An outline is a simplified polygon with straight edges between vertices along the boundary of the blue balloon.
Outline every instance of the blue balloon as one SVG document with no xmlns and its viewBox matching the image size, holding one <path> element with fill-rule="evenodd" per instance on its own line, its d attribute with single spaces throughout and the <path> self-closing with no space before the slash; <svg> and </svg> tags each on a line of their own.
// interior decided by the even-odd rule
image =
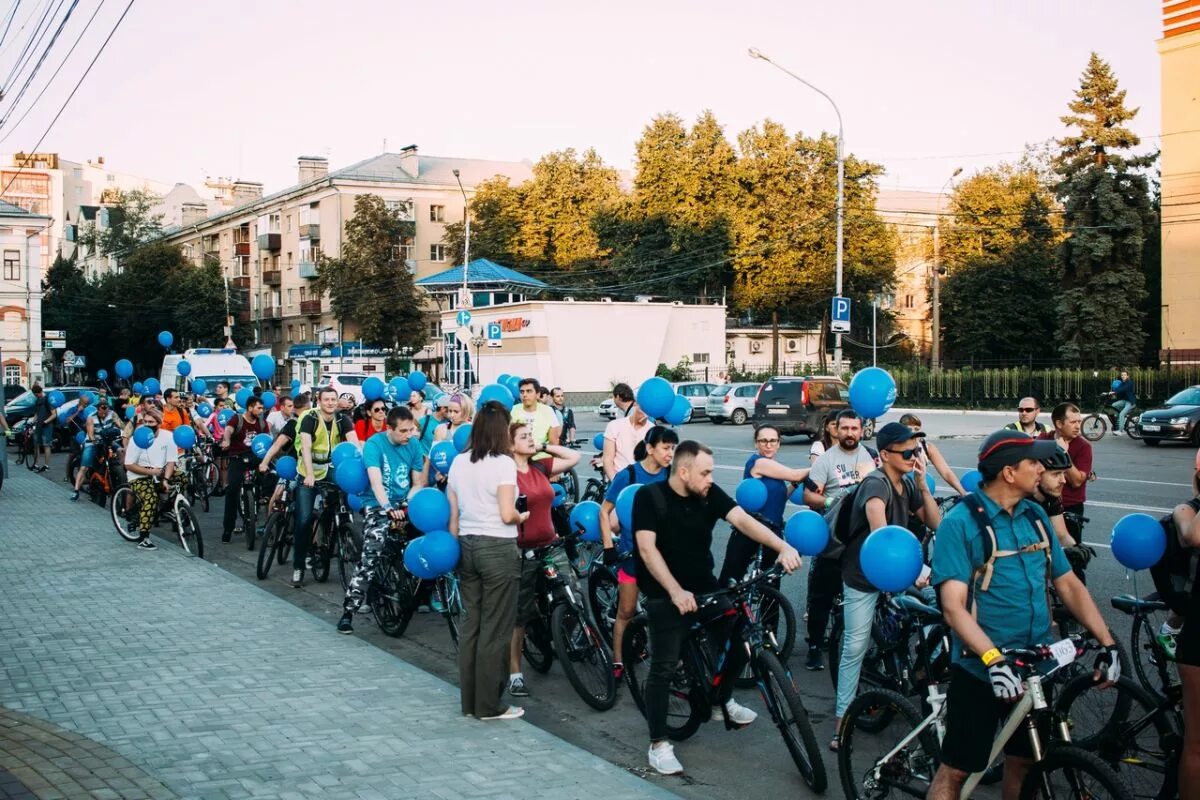
<svg viewBox="0 0 1200 800">
<path fill-rule="evenodd" d="M 185 377 L 189 376 L 192 370 L 192 365 L 185 359 L 181 359 L 176 366 L 176 370 L 179 375 Z"/>
<path fill-rule="evenodd" d="M 677 396 L 674 390 L 666 380 L 656 376 L 642 383 L 638 389 L 636 397 L 638 405 L 646 415 L 653 419 L 665 418 L 670 412 Z"/>
<path fill-rule="evenodd" d="M 554 497 L 552 503 L 552 507 L 560 507 L 566 502 L 566 492 L 564 487 L 559 483 L 556 482 L 551 485 L 554 492 Z"/>
<path fill-rule="evenodd" d="M 507 373 L 502 373 L 497 377 L 495 382 L 501 385 L 506 385 L 507 380 L 512 376 Z"/>
<path fill-rule="evenodd" d="M 407 380 L 404 377 L 398 376 L 391 379 L 388 384 L 388 388 L 394 397 L 394 400 L 403 404 L 407 403 L 412 390 Z"/>
<path fill-rule="evenodd" d="M 1122 382 L 1118 379 L 1114 379 L 1111 383 L 1111 391 L 1116 391 L 1119 387 Z"/>
<path fill-rule="evenodd" d="M 852 408 L 863 418 L 870 419 L 881 417 L 895 404 L 897 393 L 895 381 L 887 371 L 877 367 L 869 367 L 859 371 L 852 377 L 849 387 L 849 400 Z"/>
<path fill-rule="evenodd" d="M 244 387 L 235 394 L 235 401 L 238 406 L 243 409 L 245 408 L 248 401 L 253 395 L 253 390 L 248 387 Z"/>
<path fill-rule="evenodd" d="M 104 369 L 99 369 L 97 372 L 97 379 L 100 381 L 107 381 L 108 377 L 108 372 Z"/>
<path fill-rule="evenodd" d="M 459 454 L 453 442 L 444 440 L 433 445 L 429 453 L 430 462 L 438 472 L 444 475 L 449 473 L 454 458 Z"/>
<path fill-rule="evenodd" d="M 436 577 L 443 575 L 457 568 L 461 553 L 459 543 L 456 537 L 444 530 L 436 530 L 428 533 L 423 537 L 424 541 L 418 552 L 417 557 L 425 571 L 432 574 Z"/>
<path fill-rule="evenodd" d="M 936 487 L 936 481 L 934 477 L 930 472 L 926 472 L 925 481 L 930 494 L 934 494 Z M 914 481 L 914 485 L 916 484 L 917 478 L 915 471 L 912 471 L 906 474 Z"/>
<path fill-rule="evenodd" d="M 194 446 L 196 442 L 196 431 L 189 425 L 184 425 L 177 428 L 173 431 L 173 440 L 176 446 L 185 450 L 191 450 Z"/>
<path fill-rule="evenodd" d="M 404 552 L 404 565 L 408 572 L 418 578 L 425 580 L 431 580 L 439 576 L 429 571 L 423 558 L 423 550 L 425 543 L 425 536 L 420 536 L 409 541 Z"/>
<path fill-rule="evenodd" d="M 261 399 L 263 403 L 264 410 L 269 411 L 275 407 L 278 401 L 277 395 L 274 392 L 266 391 L 261 394 Z"/>
<path fill-rule="evenodd" d="M 97 413 L 96 408 L 93 404 L 85 409 L 82 413 L 85 419 L 96 414 Z"/>
<path fill-rule="evenodd" d="M 407 380 L 411 390 L 421 391 L 425 388 L 428 382 L 428 377 L 420 370 L 408 373 Z"/>
<path fill-rule="evenodd" d="M 198 378 L 191 381 L 191 391 L 196 394 L 205 394 L 207 391 L 207 384 L 205 380 L 201 378 Z"/>
<path fill-rule="evenodd" d="M 592 444 L 594 449 L 599 452 L 603 452 L 604 437 L 603 432 L 595 434 L 592 440 Z"/>
<path fill-rule="evenodd" d="M 134 394 L 139 395 L 145 394 L 146 392 L 145 384 L 139 381 L 133 383 L 132 390 Z"/>
<path fill-rule="evenodd" d="M 301 383 L 299 379 L 292 379 L 291 384 L 292 393 L 294 394 L 298 393 L 301 386 Z"/>
<path fill-rule="evenodd" d="M 126 420 L 133 420 L 136 415 L 136 406 L 132 403 L 125 406 L 125 416 Z"/>
<path fill-rule="evenodd" d="M 150 395 L 158 395 L 161 391 L 161 385 L 158 379 L 152 378 L 148 378 L 144 384 L 146 393 Z"/>
<path fill-rule="evenodd" d="M 356 513 L 361 511 L 364 506 L 364 500 L 362 495 L 356 494 L 350 494 L 346 496 L 347 504 L 351 511 Z"/>
<path fill-rule="evenodd" d="M 348 442 L 342 442 L 335 446 L 331 454 L 331 462 L 335 468 L 341 465 L 342 461 L 358 459 L 361 460 L 361 453 L 356 444 Z"/>
<path fill-rule="evenodd" d="M 459 453 L 468 449 L 472 427 L 471 423 L 467 423 L 458 427 L 454 432 L 452 438 L 453 445 Z"/>
<path fill-rule="evenodd" d="M 1121 518 L 1113 528 L 1110 541 L 1112 552 L 1117 561 L 1129 569 L 1138 570 L 1149 568 L 1161 560 L 1167 548 L 1166 532 L 1157 519 L 1144 513 L 1132 513 Z"/>
<path fill-rule="evenodd" d="M 790 516 L 785 525 L 784 533 L 786 541 L 802 555 L 807 556 L 815 556 L 824 551 L 828 543 L 830 535 L 828 526 L 822 515 L 810 509 L 804 509 Z"/>
<path fill-rule="evenodd" d="M 115 365 L 115 371 L 118 377 L 122 379 L 127 379 L 131 377 L 133 373 L 133 366 L 130 360 L 126 359 L 119 359 Z"/>
<path fill-rule="evenodd" d="M 735 491 L 735 500 L 746 512 L 755 513 L 761 510 L 766 504 L 768 497 L 767 485 L 762 480 L 755 478 L 746 478 L 739 483 Z"/>
<path fill-rule="evenodd" d="M 196 408 L 198 415 L 206 419 L 212 416 L 213 412 L 213 407 L 207 403 L 201 403 Z"/>
<path fill-rule="evenodd" d="M 634 498 L 641 484 L 631 484 L 623 489 L 618 495 L 615 503 L 615 507 L 619 523 L 623 531 L 632 531 L 633 525 L 632 518 Z"/>
<path fill-rule="evenodd" d="M 509 376 L 508 380 L 503 384 L 508 390 L 512 398 L 514 403 L 520 401 L 520 384 L 522 379 L 518 376 Z"/>
<path fill-rule="evenodd" d="M 978 470 L 973 469 L 966 472 L 960 480 L 961 486 L 968 492 L 976 491 L 982 480 L 982 475 Z"/>
<path fill-rule="evenodd" d="M 344 459 L 335 469 L 335 481 L 340 488 L 348 494 L 358 494 L 366 490 L 369 485 L 369 480 L 365 465 L 361 457 L 351 459 Z"/>
<path fill-rule="evenodd" d="M 156 437 L 155 431 L 150 428 L 143 426 L 139 426 L 134 432 L 133 437 L 133 441 L 139 448 L 146 449 L 152 445 Z"/>
<path fill-rule="evenodd" d="M 275 362 L 271 355 L 261 353 L 255 356 L 251 363 L 251 368 L 254 375 L 262 381 L 268 381 L 274 376 L 275 370 Z"/>
<path fill-rule="evenodd" d="M 569 519 L 571 530 L 581 532 L 582 541 L 595 542 L 601 541 L 600 517 L 601 509 L 600 504 L 594 501 L 588 500 L 576 504 L 570 512 Z"/>
<path fill-rule="evenodd" d="M 252 453 L 261 460 L 267 454 L 272 444 L 272 436 L 268 433 L 261 433 L 254 436 L 251 442 L 250 448 Z"/>
<path fill-rule="evenodd" d="M 86 402 L 90 405 L 94 405 L 97 399 L 96 393 L 86 390 L 81 393 L 81 397 L 86 399 Z"/>
<path fill-rule="evenodd" d="M 62 406 L 65 402 L 65 395 L 59 390 L 55 389 L 50 391 L 47 395 L 47 399 L 53 409 Z"/>
<path fill-rule="evenodd" d="M 804 485 L 802 484 L 796 488 L 789 497 L 789 501 L 797 505 L 806 506 L 804 499 Z"/>
<path fill-rule="evenodd" d="M 362 391 L 365 401 L 372 402 L 379 399 L 383 396 L 386 386 L 382 380 L 374 375 L 365 379 L 362 385 Z"/>
<path fill-rule="evenodd" d="M 444 530 L 449 524 L 451 512 L 449 502 L 443 492 L 431 487 L 426 487 L 419 490 L 410 497 L 408 503 L 408 515 L 411 522 L 417 529 L 425 533 L 433 531 Z"/>
<path fill-rule="evenodd" d="M 489 384 L 482 389 L 479 396 L 479 406 L 481 407 L 488 402 L 493 401 L 499 402 L 507 410 L 511 410 L 514 402 L 513 396 L 510 390 L 506 387 L 495 384 Z"/>
<path fill-rule="evenodd" d="M 277 459 L 274 463 L 275 471 L 281 479 L 288 480 L 294 479 L 298 474 L 298 462 L 295 456 L 286 455 Z"/>
<path fill-rule="evenodd" d="M 168 331 L 163 331 L 158 334 L 157 341 L 163 347 L 168 349 L 173 345 L 174 339 L 173 334 Z"/>
<path fill-rule="evenodd" d="M 920 542 L 908 529 L 897 525 L 888 525 L 869 534 L 863 544 L 860 554 L 860 565 L 867 580 L 880 591 L 891 592 L 900 592 L 911 586 L 919 576 L 923 565 L 923 556 Z"/>
<path fill-rule="evenodd" d="M 691 413 L 692 409 L 691 405 L 687 398 L 676 394 L 671 406 L 665 417 L 666 421 L 672 425 L 682 425 L 687 421 Z"/>
<path fill-rule="evenodd" d="M 218 413 L 218 423 L 222 426 L 228 425 L 230 420 L 235 416 L 235 412 L 231 409 L 225 408 Z"/>
<path fill-rule="evenodd" d="M 86 433 L 83 431 L 78 431 L 75 438 L 76 443 L 82 445 L 86 440 Z"/>
</svg>

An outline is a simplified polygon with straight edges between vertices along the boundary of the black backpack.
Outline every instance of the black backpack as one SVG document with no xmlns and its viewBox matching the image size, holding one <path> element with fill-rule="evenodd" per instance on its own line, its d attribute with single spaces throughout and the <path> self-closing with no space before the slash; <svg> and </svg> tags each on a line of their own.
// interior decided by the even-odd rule
<svg viewBox="0 0 1200 800">
<path fill-rule="evenodd" d="M 1176 614 L 1185 615 L 1195 579 L 1197 567 L 1200 567 L 1200 550 L 1186 547 L 1180 542 L 1178 528 L 1174 520 L 1173 514 L 1167 514 L 1159 520 L 1166 534 L 1166 549 L 1160 560 L 1149 569 L 1156 590 L 1160 599 Z"/>
<path fill-rule="evenodd" d="M 994 563 L 997 558 L 1018 555 L 1028 552 L 1042 551 L 1045 556 L 1045 574 L 1047 609 L 1053 608 L 1049 593 L 1052 579 L 1052 546 L 1049 534 L 1041 519 L 1031 505 L 1026 504 L 1023 512 L 1033 525 L 1039 536 L 1039 543 L 1027 545 L 1017 550 L 999 550 L 995 532 L 982 503 L 973 491 L 962 498 L 961 502 L 966 504 L 975 522 L 985 534 L 983 539 L 984 551 L 984 561 L 974 570 L 968 592 L 967 608 L 974 614 L 974 598 L 976 591 L 988 592 L 993 572 Z"/>
</svg>

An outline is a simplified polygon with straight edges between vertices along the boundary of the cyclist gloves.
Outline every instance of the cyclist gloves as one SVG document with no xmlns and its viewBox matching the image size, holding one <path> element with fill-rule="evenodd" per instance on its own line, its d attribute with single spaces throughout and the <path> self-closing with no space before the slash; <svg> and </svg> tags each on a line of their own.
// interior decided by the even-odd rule
<svg viewBox="0 0 1200 800">
<path fill-rule="evenodd" d="M 1118 682 L 1121 672 L 1118 647 L 1114 644 L 1103 649 L 1096 658 L 1094 668 L 1100 675 L 1101 682 Z"/>
<path fill-rule="evenodd" d="M 1020 680 L 1006 661 L 1001 660 L 993 662 L 988 668 L 989 678 L 995 697 L 1003 701 L 1013 701 L 1020 697 L 1023 692 Z"/>
<path fill-rule="evenodd" d="M 1073 569 L 1079 571 L 1085 570 L 1090 562 L 1096 555 L 1095 549 L 1090 546 L 1082 544 L 1064 548 L 1064 553 Z"/>
</svg>

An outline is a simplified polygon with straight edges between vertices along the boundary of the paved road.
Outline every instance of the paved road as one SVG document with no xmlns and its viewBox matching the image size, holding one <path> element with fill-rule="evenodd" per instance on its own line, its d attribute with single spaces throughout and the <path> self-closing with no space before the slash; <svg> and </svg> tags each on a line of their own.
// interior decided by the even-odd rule
<svg viewBox="0 0 1200 800">
<path fill-rule="evenodd" d="M 1193 449 L 1165 446 L 1153 449 L 1129 440 L 1107 438 L 1096 445 L 1096 469 L 1101 478 L 1089 487 L 1088 527 L 1084 538 L 1102 548 L 1089 573 L 1089 581 L 1114 627 L 1125 637 L 1128 629 L 1107 606 L 1107 597 L 1135 590 L 1135 583 L 1104 549 L 1113 523 L 1127 512 L 1138 511 L 1159 515 L 1189 496 Z M 654 779 L 683 796 L 699 798 L 736 798 L 785 792 L 808 796 L 776 732 L 761 722 L 742 732 L 730 733 L 706 725 L 693 739 L 676 747 L 687 773 L 684 779 Z M 645 770 L 645 724 L 624 692 L 615 709 L 602 714 L 589 710 L 574 694 L 557 667 L 547 677 L 526 671 L 534 697 L 524 702 L 530 722 L 634 773 Z M 219 507 L 215 503 L 211 514 L 202 517 L 209 556 L 217 565 L 333 623 L 340 614 L 341 592 L 336 583 L 291 589 L 282 573 L 263 583 L 255 580 L 251 554 L 237 539 L 230 545 L 219 544 Z M 357 625 L 360 638 L 453 682 L 455 671 L 449 637 L 439 617 L 418 616 L 403 639 L 393 640 L 382 635 L 367 619 Z M 1004 416 L 921 411 L 925 427 L 936 440 L 952 466 L 960 473 L 972 468 L 979 439 L 1008 420 Z M 701 420 L 683 427 L 683 436 L 702 440 L 716 450 L 719 483 L 730 492 L 741 478 L 741 466 L 751 451 L 751 427 L 716 426 Z M 833 734 L 832 692 L 827 672 L 805 673 L 799 652 L 792 664 L 820 740 L 826 743 Z M 807 464 L 808 443 L 799 438 L 785 440 L 780 459 L 795 467 Z M 785 580 L 784 588 L 799 612 L 804 609 L 805 577 L 800 575 Z M 602 419 L 583 414 L 581 435 L 590 436 L 602 427 Z M 722 557 L 728 533 L 722 525 L 713 547 L 718 560 Z M 739 692 L 739 701 L 761 711 L 761 702 L 752 692 Z M 838 796 L 835 760 L 826 754 L 834 796 Z M 1145 573 L 1137 577 L 1136 589 L 1143 594 L 1152 590 Z M 748 753 L 756 766 L 747 768 Z"/>
</svg>

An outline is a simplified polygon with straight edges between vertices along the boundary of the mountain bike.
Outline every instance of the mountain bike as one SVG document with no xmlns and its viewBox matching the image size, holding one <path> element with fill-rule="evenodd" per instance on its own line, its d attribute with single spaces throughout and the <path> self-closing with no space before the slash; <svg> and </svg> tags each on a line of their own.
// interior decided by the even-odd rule
<svg viewBox="0 0 1200 800">
<path fill-rule="evenodd" d="M 295 485 L 294 481 L 283 481 L 280 496 L 269 510 L 264 526 L 263 541 L 258 553 L 256 573 L 259 580 L 266 580 L 273 565 L 285 565 L 290 556 L 293 543 L 293 514 L 292 495 Z"/>
<path fill-rule="evenodd" d="M 355 538 L 352 527 L 353 515 L 340 488 L 330 481 L 317 481 L 316 486 L 317 491 L 314 503 L 308 564 L 316 581 L 322 584 L 328 580 L 332 558 L 337 554 L 339 561 L 339 574 L 344 590 L 348 588 L 350 578 L 354 575 L 361 557 L 361 541 Z"/>
<path fill-rule="evenodd" d="M 826 789 L 827 777 L 820 750 L 806 710 L 800 698 L 790 673 L 779 660 L 773 634 L 759 623 L 749 598 L 755 587 L 781 576 L 781 567 L 775 566 L 751 579 L 715 592 L 696 596 L 698 611 L 693 617 L 700 618 L 706 610 L 711 614 L 724 597 L 731 601 L 736 617 L 733 636 L 727 643 L 709 641 L 706 623 L 695 621 L 681 653 L 681 662 L 668 689 L 667 731 L 669 738 L 678 741 L 691 737 L 705 721 L 712 719 L 713 708 L 718 705 L 721 683 L 736 677 L 728 674 L 727 647 L 739 646 L 745 649 L 758 688 L 773 724 L 777 727 L 802 778 L 813 791 L 819 793 Z M 650 667 L 649 621 L 645 614 L 638 614 L 625 629 L 623 648 L 626 680 L 637 707 L 645 715 L 645 687 Z M 725 711 L 726 729 L 734 727 Z"/>
<path fill-rule="evenodd" d="M 364 602 L 372 611 L 380 628 L 386 635 L 395 638 L 403 635 L 417 607 L 421 580 L 407 571 L 403 561 L 404 555 L 412 530 L 408 523 L 391 520 L 375 572 L 371 577 L 365 590 Z"/>
<path fill-rule="evenodd" d="M 188 457 L 185 465 L 181 463 L 180 468 L 185 470 L 188 481 L 189 501 L 195 506 L 201 507 L 206 514 L 210 509 L 210 497 L 219 479 L 219 473 L 213 457 L 213 443 L 206 439 L 202 439 L 196 443 Z"/>
<path fill-rule="evenodd" d="M 162 521 L 171 522 L 183 550 L 197 557 L 203 558 L 203 539 L 198 520 L 179 484 L 169 484 L 164 497 L 160 493 L 155 525 Z M 110 510 L 110 514 L 118 534 L 127 541 L 134 542 L 139 540 L 138 518 L 141 507 L 141 501 L 128 485 L 119 488 L 113 495 Z"/>
<path fill-rule="evenodd" d="M 1166 696 L 1167 688 L 1180 683 L 1177 666 L 1158 640 L 1157 634 L 1169 611 L 1167 604 L 1161 601 L 1156 592 L 1142 598 L 1126 595 L 1111 598 L 1111 604 L 1113 608 L 1132 617 L 1129 650 L 1135 674 L 1142 687 L 1150 694 L 1161 698 Z"/>
<path fill-rule="evenodd" d="M 1111 392 L 1100 394 L 1098 402 L 1099 409 L 1084 417 L 1081 426 L 1081 434 L 1088 442 L 1096 442 L 1103 438 L 1109 430 L 1116 431 L 1118 427 L 1119 413 L 1111 404 L 1115 401 L 1115 395 Z M 1137 429 L 1137 424 L 1142 410 L 1136 406 L 1127 413 L 1123 432 L 1131 438 L 1140 439 L 1140 434 Z"/>
</svg>

